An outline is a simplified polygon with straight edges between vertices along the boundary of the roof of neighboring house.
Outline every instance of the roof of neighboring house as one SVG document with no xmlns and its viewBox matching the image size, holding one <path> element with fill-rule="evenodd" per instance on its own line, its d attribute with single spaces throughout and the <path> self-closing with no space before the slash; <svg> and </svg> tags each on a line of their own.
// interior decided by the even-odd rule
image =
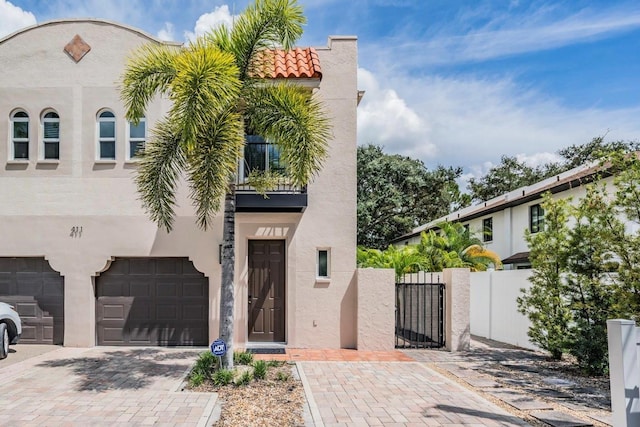
<svg viewBox="0 0 640 427">
<path fill-rule="evenodd" d="M 531 252 L 528 251 L 524 252 L 520 252 L 512 255 L 508 257 L 501 261 L 504 264 L 529 263 L 529 257 L 530 253 Z"/>
<path fill-rule="evenodd" d="M 275 79 L 284 78 L 293 78 L 322 79 L 322 72 L 318 55 L 314 48 L 308 47 L 306 48 L 298 48 L 288 51 L 277 49 L 265 50 L 264 56 L 259 59 L 266 65 L 257 71 L 258 77 Z"/>
<path fill-rule="evenodd" d="M 439 224 L 443 222 L 458 222 L 467 221 L 500 211 L 510 207 L 517 206 L 541 198 L 546 191 L 553 194 L 583 185 L 594 180 L 597 172 L 603 172 L 600 163 L 595 162 L 577 167 L 529 186 L 525 186 L 489 200 L 457 211 L 415 228 L 411 232 L 393 239 L 390 243 L 396 243 L 419 235 L 423 231 L 431 229 L 437 229 Z"/>
</svg>

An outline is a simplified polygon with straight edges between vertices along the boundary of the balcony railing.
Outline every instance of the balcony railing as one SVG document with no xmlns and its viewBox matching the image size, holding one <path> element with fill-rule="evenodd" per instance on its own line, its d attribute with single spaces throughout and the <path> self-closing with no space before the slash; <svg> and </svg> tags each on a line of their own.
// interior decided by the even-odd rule
<svg viewBox="0 0 640 427">
<path fill-rule="evenodd" d="M 280 158 L 280 154 L 277 146 L 269 143 L 259 136 L 247 136 L 244 153 L 244 157 L 239 165 L 236 181 L 236 212 L 301 212 L 305 210 L 307 202 L 306 186 L 295 186 L 286 175 L 286 167 Z M 255 171 L 264 172 L 270 172 L 279 177 L 275 180 L 275 184 L 266 190 L 265 194 L 258 193 L 249 181 L 250 174 Z"/>
</svg>

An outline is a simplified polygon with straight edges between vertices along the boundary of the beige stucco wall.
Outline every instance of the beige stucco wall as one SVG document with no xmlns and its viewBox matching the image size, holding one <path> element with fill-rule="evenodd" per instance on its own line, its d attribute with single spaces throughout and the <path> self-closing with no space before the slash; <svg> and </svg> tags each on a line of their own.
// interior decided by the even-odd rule
<svg viewBox="0 0 640 427">
<path fill-rule="evenodd" d="M 149 36 L 129 28 L 100 21 L 83 20 L 45 24 L 0 40 L 0 164 L 0 220 L 0 256 L 44 256 L 65 279 L 65 346 L 95 346 L 95 308 L 94 277 L 107 268 L 114 257 L 149 256 L 187 256 L 210 280 L 210 312 L 209 335 L 212 340 L 218 336 L 220 266 L 218 262 L 218 245 L 221 241 L 222 222 L 220 215 L 208 231 L 198 230 L 185 188 L 179 193 L 175 229 L 169 234 L 150 221 L 140 206 L 133 181 L 136 164 L 126 161 L 124 108 L 119 99 L 117 84 L 127 54 L 133 49 L 152 40 Z M 330 39 L 328 47 L 318 49 L 324 77 L 316 94 L 325 102 L 333 121 L 333 137 L 325 167 L 309 187 L 309 206 L 303 214 L 237 214 L 236 253 L 236 344 L 243 345 L 247 338 L 246 261 L 247 242 L 251 238 L 283 238 L 287 245 L 287 342 L 292 347 L 354 347 L 356 343 L 355 321 L 356 151 L 356 40 L 352 37 Z M 96 161 L 96 115 L 101 108 L 110 108 L 117 116 L 117 159 L 113 162 Z M 9 116 L 15 108 L 23 108 L 30 116 L 30 155 L 28 161 L 10 161 Z M 60 161 L 37 161 L 41 157 L 39 119 L 46 108 L 55 109 L 60 116 Z M 315 278 L 315 252 L 317 248 L 331 248 L 331 279 L 329 283 L 318 283 Z M 93 49 L 76 64 L 62 49 L 78 33 Z M 168 110 L 168 101 L 156 98 L 146 113 L 149 128 Z M 72 227 L 82 227 L 82 235 L 71 236 Z"/>
<path fill-rule="evenodd" d="M 393 269 L 358 269 L 357 273 L 358 277 L 357 302 L 358 307 L 357 326 L 357 346 L 358 350 L 390 351 L 395 349 L 395 273 Z"/>
</svg>

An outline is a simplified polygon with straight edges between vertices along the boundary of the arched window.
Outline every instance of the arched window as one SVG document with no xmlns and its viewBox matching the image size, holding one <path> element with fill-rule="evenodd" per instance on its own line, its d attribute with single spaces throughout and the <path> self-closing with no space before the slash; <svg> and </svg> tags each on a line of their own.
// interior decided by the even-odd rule
<svg viewBox="0 0 640 427">
<path fill-rule="evenodd" d="M 114 114 L 110 111 L 102 111 L 98 116 L 98 159 L 115 160 L 116 158 L 116 119 Z"/>
<path fill-rule="evenodd" d="M 135 159 L 138 155 L 139 152 L 145 148 L 146 140 L 146 121 L 145 117 L 141 117 L 137 125 L 135 125 L 131 122 L 129 122 L 128 147 L 128 159 Z"/>
<path fill-rule="evenodd" d="M 11 151 L 12 149 L 11 158 L 20 160 L 29 158 L 29 117 L 27 113 L 23 111 L 17 111 L 11 115 L 11 134 L 12 144 Z"/>
<path fill-rule="evenodd" d="M 44 158 L 45 160 L 50 159 L 59 159 L 60 131 L 60 121 L 59 116 L 56 112 L 50 111 L 45 113 L 42 119 L 43 148 Z"/>
</svg>

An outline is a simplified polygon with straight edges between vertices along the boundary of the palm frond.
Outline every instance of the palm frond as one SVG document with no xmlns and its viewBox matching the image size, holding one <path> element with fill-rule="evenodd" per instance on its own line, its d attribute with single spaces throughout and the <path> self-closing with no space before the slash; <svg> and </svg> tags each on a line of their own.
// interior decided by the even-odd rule
<svg viewBox="0 0 640 427">
<path fill-rule="evenodd" d="M 323 162 L 327 158 L 328 141 L 331 135 L 329 120 L 320 102 L 302 89 L 293 85 L 283 83 L 276 85 L 265 85 L 261 87 L 255 87 L 248 92 L 246 100 L 247 104 L 245 114 L 250 128 L 272 141 L 281 149 L 281 157 L 287 165 L 288 173 L 294 184 L 299 185 L 306 185 L 321 167 Z"/>
<path fill-rule="evenodd" d="M 290 50 L 301 36 L 303 31 L 302 27 L 306 22 L 302 9 L 295 0 L 256 0 L 253 4 L 248 6 L 235 22 L 230 34 L 231 40 L 230 48 L 237 59 L 237 64 L 240 70 L 240 77 L 243 81 L 252 75 L 252 67 L 258 65 L 255 60 L 258 53 L 265 49 L 269 49 L 280 46 L 286 50 Z"/>
<path fill-rule="evenodd" d="M 190 188 L 190 196 L 195 205 L 198 225 L 206 230 L 209 226 L 214 216 L 219 210 L 224 195 L 229 191 L 230 179 L 236 171 L 238 160 L 241 156 L 244 142 L 244 128 L 241 116 L 230 108 L 228 110 L 211 119 L 205 133 L 199 135 L 198 144 L 187 155 L 187 178 Z"/>
<path fill-rule="evenodd" d="M 238 77 L 238 72 L 233 55 L 207 45 L 206 41 L 201 38 L 190 45 L 174 60 L 178 72 L 170 85 L 170 95 L 173 105 L 169 113 L 169 119 L 175 123 L 179 123 L 182 130 L 182 137 L 187 149 L 192 150 L 196 145 L 199 134 L 206 132 L 211 122 L 211 116 L 224 111 L 231 105 L 236 105 L 240 93 L 241 83 Z"/>
<path fill-rule="evenodd" d="M 166 93 L 177 72 L 174 62 L 175 58 L 180 54 L 179 48 L 164 45 L 146 44 L 133 53 L 127 62 L 126 70 L 122 77 L 121 98 L 126 109 L 126 118 L 136 123 L 145 113 L 146 107 L 152 98 L 158 93 Z"/>
<path fill-rule="evenodd" d="M 140 155 L 141 157 L 135 181 L 138 189 L 143 206 L 153 221 L 170 231 L 173 226 L 176 188 L 180 173 L 185 167 L 185 159 L 180 143 L 180 136 L 178 132 L 173 131 L 169 123 L 165 120 L 158 123 L 152 132 L 152 136 L 147 143 L 145 149 Z"/>
</svg>

